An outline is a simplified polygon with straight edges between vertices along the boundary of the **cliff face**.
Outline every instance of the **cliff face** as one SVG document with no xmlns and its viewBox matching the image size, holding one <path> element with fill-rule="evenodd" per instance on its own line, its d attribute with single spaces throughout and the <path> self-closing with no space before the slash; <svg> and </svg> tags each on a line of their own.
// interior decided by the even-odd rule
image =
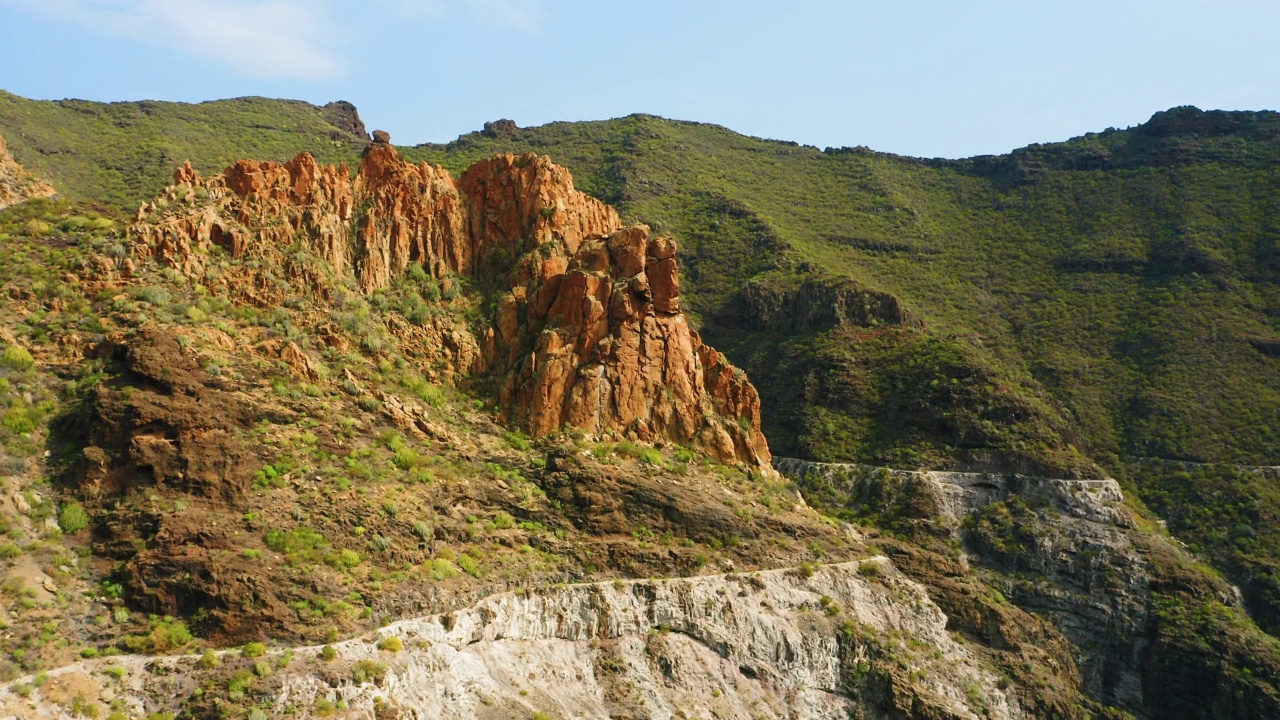
<svg viewBox="0 0 1280 720">
<path fill-rule="evenodd" d="M 401 621 L 384 627 L 379 635 L 401 639 L 402 652 L 379 651 L 378 638 L 369 636 L 333 644 L 328 662 L 318 662 L 319 646 L 291 649 L 292 664 L 275 650 L 264 659 L 280 669 L 254 691 L 275 714 L 313 708 L 348 707 L 347 716 L 408 719 L 498 717 L 681 717 L 696 707 L 719 717 L 866 718 L 913 717 L 966 720 L 1026 717 L 1016 697 L 972 645 L 960 642 L 947 629 L 948 619 L 920 585 L 899 574 L 885 557 L 823 567 L 809 576 L 786 570 L 737 575 L 579 585 L 515 594 L 498 594 L 456 612 Z M 198 664 L 195 656 L 160 658 L 132 656 L 110 660 L 123 681 L 114 693 L 104 678 L 107 661 L 90 661 L 50 673 L 48 682 L 25 699 L 0 688 L 0 717 L 71 718 L 55 701 L 66 686 L 78 689 L 89 702 L 109 694 L 135 713 L 172 703 L 163 697 L 176 681 L 183 686 L 216 685 L 226 672 Z M 218 653 L 224 668 L 250 665 L 237 650 Z M 844 618 L 821 608 L 848 608 Z"/>
<path fill-rule="evenodd" d="M 134 257 L 153 257 L 192 276 L 203 274 L 214 247 L 283 268 L 290 248 L 301 248 L 322 259 L 335 274 L 353 277 L 366 294 L 390 285 L 415 265 L 443 284 L 465 277 L 497 303 L 490 326 L 475 333 L 483 358 L 465 371 L 487 372 L 496 380 L 501 408 L 521 427 L 538 436 L 571 425 L 595 434 L 616 431 L 636 440 L 691 442 L 721 460 L 767 465 L 770 454 L 760 428 L 760 402 L 754 387 L 719 353 L 703 344 L 681 313 L 675 241 L 651 235 L 647 226 L 624 227 L 615 210 L 575 189 L 570 172 L 535 154 L 501 155 L 474 164 L 456 181 L 440 166 L 406 164 L 382 134 L 376 134 L 354 178 L 346 167 L 322 166 L 305 153 L 284 164 L 242 160 L 215 178 L 203 178 L 188 164 L 179 170 L 164 199 L 141 207 L 131 234 Z M 286 280 L 293 286 L 326 298 L 333 288 L 314 268 L 300 268 Z M 288 298 L 268 293 L 257 300 L 271 306 Z"/>
<path fill-rule="evenodd" d="M 967 562 L 1010 604 L 1053 624 L 1068 639 L 1085 695 L 1138 718 L 1243 718 L 1279 716 L 1280 702 L 1273 691 L 1280 677 L 1280 666 L 1265 649 L 1275 642 L 1258 632 L 1245 641 L 1241 620 L 1246 617 L 1238 591 L 1219 577 L 1194 567 L 1195 559 L 1172 539 L 1141 530 L 1139 517 L 1126 504 L 1116 480 L 1055 479 L 1012 474 L 912 471 L 776 458 L 776 469 L 797 482 L 811 503 L 821 497 L 866 512 L 928 520 L 930 531 L 964 548 Z M 893 558 L 900 568 L 939 591 L 946 586 L 900 556 Z M 942 592 L 935 597 L 953 621 L 962 622 L 968 609 L 948 605 Z M 1187 616 L 1196 616 L 1199 630 L 1214 643 L 1186 634 Z"/>
<path fill-rule="evenodd" d="M 40 197 L 52 197 L 57 192 L 50 184 L 33 176 L 14 160 L 8 151 L 4 138 L 0 135 L 0 210 L 24 201 Z"/>
</svg>

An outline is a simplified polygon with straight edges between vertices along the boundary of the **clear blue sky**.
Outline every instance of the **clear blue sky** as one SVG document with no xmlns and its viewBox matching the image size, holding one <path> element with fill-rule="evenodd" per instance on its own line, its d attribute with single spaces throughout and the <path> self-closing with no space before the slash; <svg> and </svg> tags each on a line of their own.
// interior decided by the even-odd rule
<svg viewBox="0 0 1280 720">
<path fill-rule="evenodd" d="M 321 103 L 340 98 L 356 103 L 370 128 L 387 129 L 398 144 L 448 140 L 505 116 L 525 127 L 557 120 L 603 119 L 638 112 L 720 124 L 747 134 L 825 146 L 859 145 L 907 155 L 956 157 L 1002 152 L 1033 142 L 1059 140 L 1094 130 L 1138 124 L 1158 110 L 1189 103 L 1207 109 L 1276 109 L 1280 104 L 1279 0 L 855 0 L 821 2 L 534 0 L 271 0 L 0 0 L 0 88 L 31 98 L 204 100 L 249 95 L 296 98 Z"/>
</svg>

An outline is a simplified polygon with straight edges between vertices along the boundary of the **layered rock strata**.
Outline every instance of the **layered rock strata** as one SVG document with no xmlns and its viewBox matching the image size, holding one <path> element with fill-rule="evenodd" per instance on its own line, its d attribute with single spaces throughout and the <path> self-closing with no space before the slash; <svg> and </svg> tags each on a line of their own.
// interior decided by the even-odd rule
<svg viewBox="0 0 1280 720">
<path fill-rule="evenodd" d="M 321 647 L 293 648 L 287 669 L 278 650 L 264 659 L 281 669 L 255 689 L 277 715 L 310 708 L 346 706 L 351 717 L 411 719 L 539 716 L 589 718 L 630 717 L 673 718 L 700 716 L 694 710 L 725 718 L 782 717 L 812 720 L 858 717 L 883 719 L 913 717 L 965 720 L 1024 717 L 1017 700 L 971 646 L 957 641 L 947 629 L 947 619 L 921 586 L 898 573 L 884 557 L 821 568 L 810 574 L 787 569 L 740 575 L 592 584 L 492 596 L 467 609 L 388 624 L 379 633 L 402 639 L 402 652 L 380 651 L 374 636 L 334 644 L 331 662 L 316 662 Z M 198 687 L 220 672 L 201 667 L 198 656 L 157 658 L 132 656 L 85 662 L 49 673 L 49 680 L 25 699 L 0 688 L 0 718 L 68 719 L 72 716 L 50 699 L 63 686 L 75 684 L 88 701 L 109 692 L 134 714 L 175 710 L 172 690 Z M 250 664 L 236 650 L 218 653 L 227 668 Z M 118 691 L 105 687 L 105 667 L 121 667 Z"/>
<path fill-rule="evenodd" d="M 321 259 L 331 272 L 352 277 L 366 294 L 386 287 L 416 265 L 442 284 L 462 276 L 497 301 L 491 327 L 475 337 L 484 358 L 462 372 L 489 372 L 497 381 L 500 407 L 521 427 L 539 436 L 570 425 L 598 435 L 615 432 L 636 440 L 690 442 L 720 459 L 767 467 L 770 454 L 760 428 L 760 398 L 742 373 L 700 339 L 681 312 L 675 241 L 653 236 L 645 225 L 625 227 L 615 210 L 575 189 L 570 173 L 543 156 L 505 154 L 476 163 L 456 180 L 442 167 L 404 162 L 383 133 L 376 133 L 354 177 L 346 166 L 321 166 L 306 152 L 287 163 L 240 161 L 215 178 L 203 178 L 188 163 L 178 170 L 165 198 L 141 207 L 131 234 L 134 257 L 154 259 L 192 275 L 203 275 L 215 246 L 238 258 L 251 258 L 276 267 L 290 267 L 285 253 L 297 248 Z M 320 272 L 296 265 L 290 284 L 325 298 L 333 289 Z"/>
</svg>

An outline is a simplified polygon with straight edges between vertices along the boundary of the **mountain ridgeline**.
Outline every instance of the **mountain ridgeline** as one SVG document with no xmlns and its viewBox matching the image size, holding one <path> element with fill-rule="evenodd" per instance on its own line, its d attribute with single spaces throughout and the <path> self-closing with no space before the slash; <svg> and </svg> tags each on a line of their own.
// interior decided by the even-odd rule
<svg viewBox="0 0 1280 720">
<path fill-rule="evenodd" d="M 449 143 L 395 148 L 350 106 L 250 98 L 204 103 L 37 101 L 0 93 L 0 390 L 8 543 L 0 548 L 14 602 L 0 660 L 0 718 L 77 707 L 215 718 L 271 713 L 411 718 L 442 696 L 439 712 L 455 717 L 625 713 L 647 718 L 705 704 L 728 716 L 1243 718 L 1280 714 L 1280 491 L 1274 487 L 1280 432 L 1280 113 L 1170 109 L 1141 125 L 969 160 L 921 159 L 744 137 L 722 127 L 646 116 L 525 128 L 503 119 Z M 245 650 L 116 667 L 98 654 L 186 652 L 201 642 Z M 261 661 L 256 641 L 284 642 L 310 654 L 300 670 L 282 645 Z M 574 657 L 590 657 L 560 698 L 552 690 Z M 466 651 L 484 671 L 467 678 L 447 658 Z M 187 679 L 171 687 L 143 677 L 161 665 Z M 502 657 L 517 655 L 527 680 L 506 677 Z M 422 617 L 363 640 L 359 634 L 414 615 Z M 136 680 L 118 695 L 104 676 Z"/>
</svg>

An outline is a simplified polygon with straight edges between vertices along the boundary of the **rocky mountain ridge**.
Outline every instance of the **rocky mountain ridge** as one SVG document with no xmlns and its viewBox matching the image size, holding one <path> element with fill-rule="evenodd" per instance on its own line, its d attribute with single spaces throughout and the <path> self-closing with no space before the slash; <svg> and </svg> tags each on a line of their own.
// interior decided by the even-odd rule
<svg viewBox="0 0 1280 720">
<path fill-rule="evenodd" d="M 320 166 L 306 153 L 285 164 L 239 161 L 220 177 L 203 178 L 188 164 L 178 171 L 166 202 L 143 205 L 130 232 L 132 257 L 153 258 L 192 277 L 202 277 L 211 250 L 279 265 L 288 247 L 298 246 L 326 263 L 331 274 L 353 276 L 364 293 L 372 293 L 406 274 L 411 264 L 445 285 L 463 278 L 490 292 L 497 308 L 490 327 L 463 341 L 481 349 L 471 366 L 454 368 L 458 374 L 491 373 L 499 388 L 499 401 L 516 424 L 538 436 L 570 425 L 594 434 L 615 430 L 633 439 L 691 442 L 722 460 L 768 465 L 768 447 L 760 428 L 759 396 L 749 382 L 691 329 L 681 313 L 675 241 L 653 236 L 645 225 L 623 227 L 615 210 L 574 189 L 570 174 L 544 157 L 504 155 L 472 165 L 456 182 L 440 166 L 406 164 L 389 143 L 381 139 L 369 147 L 353 179 L 346 167 Z M 332 292 L 331 283 L 304 263 L 283 279 L 300 290 L 322 296 Z M 242 292 L 260 304 L 285 301 L 283 294 L 262 296 L 263 282 L 247 281 Z"/>
</svg>

